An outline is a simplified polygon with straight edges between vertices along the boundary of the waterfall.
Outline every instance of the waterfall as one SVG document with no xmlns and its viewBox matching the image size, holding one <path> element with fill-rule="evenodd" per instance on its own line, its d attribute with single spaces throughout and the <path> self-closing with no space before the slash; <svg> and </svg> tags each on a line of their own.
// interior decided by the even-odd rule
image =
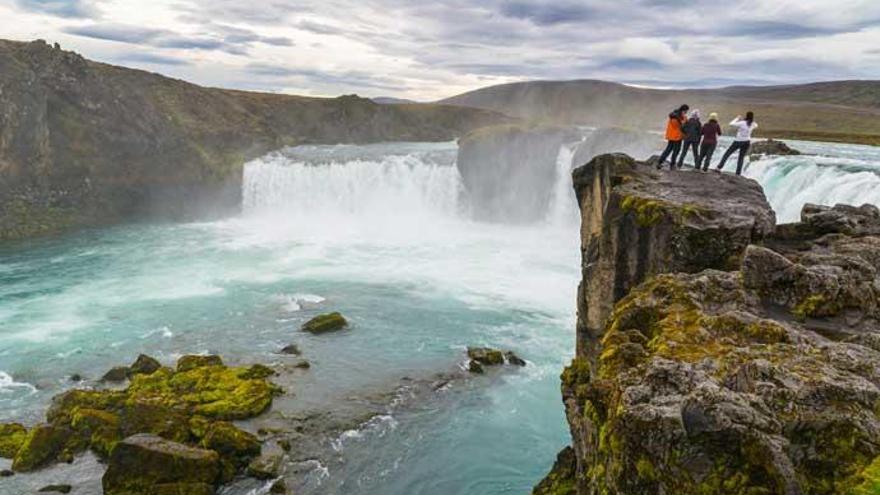
<svg viewBox="0 0 880 495">
<path fill-rule="evenodd" d="M 806 155 L 786 157 L 772 157 L 752 162 L 744 174 L 756 180 L 763 186 L 769 202 L 775 211 L 779 223 L 798 222 L 803 204 L 810 203 L 831 206 L 838 204 L 848 204 L 858 206 L 867 203 L 880 205 L 880 151 L 864 150 L 860 158 L 841 156 Z M 827 149 L 817 149 L 827 152 L 842 145 L 829 145 Z"/>
<path fill-rule="evenodd" d="M 556 162 L 556 178 L 547 220 L 552 225 L 562 227 L 577 225 L 579 218 L 572 181 L 573 158 L 580 142 L 572 144 L 562 144 Z"/>
</svg>

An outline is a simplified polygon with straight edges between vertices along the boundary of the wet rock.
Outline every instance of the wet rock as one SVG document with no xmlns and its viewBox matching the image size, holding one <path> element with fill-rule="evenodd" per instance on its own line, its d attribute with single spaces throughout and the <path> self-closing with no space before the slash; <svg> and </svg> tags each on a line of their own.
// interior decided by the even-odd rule
<svg viewBox="0 0 880 495">
<path fill-rule="evenodd" d="M 53 485 L 49 485 L 42 487 L 37 491 L 41 493 L 47 492 L 56 493 L 61 493 L 66 494 L 72 492 L 72 486 L 67 484 L 55 484 Z"/>
<path fill-rule="evenodd" d="M 348 324 L 347 320 L 338 312 L 332 312 L 334 313 L 322 314 L 312 319 L 302 325 L 302 330 L 308 332 L 315 334 L 325 333 L 339 330 L 345 328 Z"/>
<path fill-rule="evenodd" d="M 102 376 L 101 381 L 111 383 L 119 383 L 124 381 L 128 379 L 130 373 L 130 369 L 125 366 L 119 366 L 111 369 Z"/>
<path fill-rule="evenodd" d="M 120 495 L 180 493 L 201 495 L 214 494 L 220 478 L 220 458 L 216 451 L 196 448 L 169 441 L 153 435 L 140 434 L 125 439 L 118 444 L 113 452 L 102 480 L 105 495 Z"/>
<path fill-rule="evenodd" d="M 177 372 L 185 372 L 197 368 L 211 366 L 222 366 L 223 364 L 222 359 L 216 355 L 187 355 L 180 358 L 177 363 Z"/>
<path fill-rule="evenodd" d="M 261 451 L 261 443 L 254 435 L 239 429 L 227 422 L 215 422 L 208 428 L 207 433 L 201 443 L 201 447 L 215 451 L 220 454 L 224 470 L 224 479 L 231 479 L 237 471 L 248 465 L 251 459 L 259 455 Z"/>
<path fill-rule="evenodd" d="M 506 362 L 511 365 L 523 367 L 527 365 L 526 361 L 521 358 L 512 351 L 506 351 L 504 355 Z"/>
<path fill-rule="evenodd" d="M 151 374 L 161 368 L 161 364 L 155 359 L 149 356 L 142 354 L 140 354 L 134 363 L 129 367 L 130 375 L 143 374 Z"/>
<path fill-rule="evenodd" d="M 10 477 L 15 475 L 15 472 L 11 470 L 7 469 L 2 469 L 4 470 L 0 470 L 0 477 Z"/>
<path fill-rule="evenodd" d="M 482 364 L 472 359 L 468 364 L 468 371 L 475 374 L 484 374 L 485 370 Z"/>
<path fill-rule="evenodd" d="M 281 349 L 280 353 L 285 354 L 297 356 L 301 355 L 301 351 L 297 345 L 295 344 L 290 344 Z"/>
<path fill-rule="evenodd" d="M 82 376 L 80 374 L 76 373 L 72 374 L 69 378 L 71 382 L 80 382 L 84 380 Z"/>
<path fill-rule="evenodd" d="M 23 425 L 16 423 L 7 423 L 5 424 L 0 424 L 0 458 L 6 458 L 10 459 L 14 458 L 16 454 L 27 437 L 27 430 Z"/>
<path fill-rule="evenodd" d="M 257 479 L 264 480 L 272 479 L 279 476 L 283 456 L 279 454 L 265 454 L 258 457 L 251 462 L 247 469 L 247 474 L 252 477 Z"/>
<path fill-rule="evenodd" d="M 469 347 L 467 350 L 467 354 L 469 359 L 483 365 L 490 366 L 495 366 L 504 364 L 504 353 L 501 351 L 496 349 L 481 347 Z"/>
<path fill-rule="evenodd" d="M 310 369 L 311 365 L 309 361 L 305 360 L 299 360 L 294 366 L 294 368 L 301 369 Z"/>
<path fill-rule="evenodd" d="M 271 485 L 269 493 L 273 494 L 277 494 L 281 495 L 290 493 L 284 480 L 279 479 Z"/>
<path fill-rule="evenodd" d="M 292 446 L 290 441 L 286 439 L 282 439 L 277 442 L 279 446 L 283 451 L 288 452 L 291 450 Z"/>
<path fill-rule="evenodd" d="M 785 142 L 773 139 L 767 139 L 769 140 L 757 141 L 752 143 L 749 149 L 749 154 L 752 156 L 762 155 L 783 156 L 790 156 L 802 154 L 798 150 L 790 148 Z"/>
</svg>

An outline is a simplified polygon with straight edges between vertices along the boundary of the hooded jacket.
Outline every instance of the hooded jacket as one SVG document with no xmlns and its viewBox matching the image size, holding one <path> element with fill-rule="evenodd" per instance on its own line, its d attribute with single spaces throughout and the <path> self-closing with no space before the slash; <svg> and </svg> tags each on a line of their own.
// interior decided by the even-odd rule
<svg viewBox="0 0 880 495">
<path fill-rule="evenodd" d="M 691 117 L 683 124 L 682 130 L 685 136 L 685 142 L 694 142 L 699 143 L 701 139 L 702 123 L 698 117 Z"/>
<path fill-rule="evenodd" d="M 665 139 L 669 141 L 681 141 L 684 137 L 684 133 L 682 129 L 683 124 L 687 121 L 686 116 L 678 110 L 670 112 L 665 135 Z"/>
</svg>

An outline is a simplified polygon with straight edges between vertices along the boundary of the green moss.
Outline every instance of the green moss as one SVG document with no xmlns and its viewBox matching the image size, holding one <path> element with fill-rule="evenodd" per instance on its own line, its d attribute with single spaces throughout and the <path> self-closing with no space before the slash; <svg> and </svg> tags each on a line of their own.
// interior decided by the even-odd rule
<svg viewBox="0 0 880 495">
<path fill-rule="evenodd" d="M 199 356 L 181 360 L 178 367 L 184 372 L 161 367 L 150 374 L 135 374 L 125 390 L 73 390 L 55 397 L 47 416 L 50 424 L 35 428 L 23 441 L 20 437 L 22 431 L 14 427 L 16 435 L 8 435 L 9 451 L 20 442 L 14 465 L 16 470 L 32 470 L 57 460 L 64 459 L 89 448 L 102 458 L 108 458 L 122 439 L 138 433 L 150 433 L 176 442 L 191 445 L 204 442 L 226 454 L 231 449 L 238 453 L 226 460 L 231 467 L 227 474 L 234 475 L 243 465 L 238 460 L 242 452 L 259 452 L 259 444 L 253 436 L 234 427 L 225 421 L 253 417 L 267 410 L 280 389 L 265 379 L 272 371 L 268 367 L 257 365 L 246 368 L 231 368 L 223 365 L 218 357 Z"/>
<path fill-rule="evenodd" d="M 54 461 L 63 451 L 69 436 L 70 432 L 62 428 L 51 425 L 43 424 L 31 429 L 14 458 L 12 469 L 18 472 L 26 472 L 35 470 L 45 466 Z"/>
<path fill-rule="evenodd" d="M 67 229 L 81 222 L 81 214 L 73 209 L 58 206 L 31 204 L 21 200 L 14 200 L 0 205 L 0 241 L 20 239 L 57 233 Z"/>
<path fill-rule="evenodd" d="M 658 480 L 658 474 L 653 464 L 647 458 L 643 457 L 636 462 L 636 471 L 639 478 L 646 481 L 650 482 Z"/>
<path fill-rule="evenodd" d="M 622 210 L 626 212 L 633 213 L 639 226 L 644 227 L 652 226 L 658 223 L 671 208 L 672 205 L 664 201 L 635 196 L 627 196 L 622 199 L 621 206 Z"/>
<path fill-rule="evenodd" d="M 828 299 L 824 294 L 815 294 L 808 297 L 793 307 L 791 312 L 798 320 L 803 321 L 810 317 L 826 317 L 833 316 L 839 313 L 841 308 L 835 301 Z"/>
<path fill-rule="evenodd" d="M 220 357 L 215 355 L 187 355 L 179 358 L 177 365 L 177 372 L 184 372 L 195 368 L 209 366 L 222 366 L 223 363 Z"/>
<path fill-rule="evenodd" d="M 14 423 L 0 424 L 0 457 L 10 459 L 14 458 L 27 437 L 27 431 L 25 427 L 20 424 Z"/>
<path fill-rule="evenodd" d="M 876 495 L 880 494 L 880 457 L 877 457 L 859 473 L 842 484 L 843 493 L 850 495 Z"/>
<path fill-rule="evenodd" d="M 334 313 L 323 314 L 311 319 L 302 326 L 302 330 L 312 333 L 319 334 L 341 329 L 347 326 L 348 324 L 347 320 L 338 312 L 332 312 Z"/>
</svg>

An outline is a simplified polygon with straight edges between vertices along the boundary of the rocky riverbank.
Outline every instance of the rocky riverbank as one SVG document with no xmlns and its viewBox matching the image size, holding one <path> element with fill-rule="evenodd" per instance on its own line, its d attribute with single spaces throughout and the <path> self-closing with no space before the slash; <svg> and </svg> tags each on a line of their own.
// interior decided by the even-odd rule
<svg viewBox="0 0 880 495">
<path fill-rule="evenodd" d="M 244 162 L 281 147 L 306 143 L 357 143 L 387 141 L 449 141 L 479 127 L 513 120 L 489 111 L 441 105 L 381 105 L 353 95 L 336 98 L 311 98 L 205 88 L 147 72 L 98 63 L 40 41 L 25 43 L 0 40 L 0 241 L 55 232 L 75 226 L 105 224 L 133 218 L 188 219 L 224 215 L 237 211 L 241 202 L 241 169 Z"/>
<path fill-rule="evenodd" d="M 880 446 L 880 345 L 880 290 L 876 283 L 880 262 L 880 211 L 874 206 L 805 207 L 801 223 L 775 227 L 774 215 L 755 181 L 732 176 L 658 172 L 623 155 L 602 155 L 573 173 L 582 216 L 583 278 L 578 298 L 577 357 L 562 375 L 562 392 L 572 436 L 572 447 L 561 453 L 551 473 L 534 491 L 538 494 L 653 494 L 660 493 L 751 494 L 805 494 L 876 493 Z"/>
</svg>

